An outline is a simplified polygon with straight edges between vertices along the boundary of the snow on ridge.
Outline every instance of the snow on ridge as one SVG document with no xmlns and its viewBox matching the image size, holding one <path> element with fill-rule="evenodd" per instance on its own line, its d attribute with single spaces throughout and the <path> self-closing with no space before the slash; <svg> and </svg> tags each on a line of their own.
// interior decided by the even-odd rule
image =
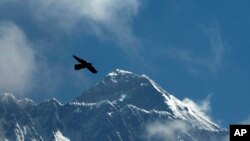
<svg viewBox="0 0 250 141">
<path fill-rule="evenodd" d="M 12 103 L 13 102 L 19 106 L 24 107 L 28 105 L 36 105 L 36 103 L 32 100 L 28 98 L 24 98 L 20 99 L 16 98 L 12 93 L 1 93 L 0 96 L 0 102 L 8 103 Z"/>
<path fill-rule="evenodd" d="M 109 100 L 102 100 L 96 103 L 92 103 L 80 102 L 75 102 L 75 101 L 68 104 L 71 105 L 80 106 L 91 107 L 95 106 L 97 108 L 101 107 L 103 105 L 107 104 L 116 109 L 115 105 L 114 107 L 114 102 L 110 102 Z"/>
<path fill-rule="evenodd" d="M 11 93 L 1 93 L 0 96 L 0 101 L 5 102 L 9 102 L 9 100 L 18 101 L 16 97 Z"/>
<path fill-rule="evenodd" d="M 58 130 L 54 133 L 54 139 L 55 137 L 54 141 L 70 141 L 70 139 L 66 137 Z"/>
<path fill-rule="evenodd" d="M 88 106 L 86 107 L 91 106 L 97 105 L 95 104 L 97 103 L 92 103 L 80 102 L 72 102 L 68 104 L 70 105 L 83 106 Z"/>
<path fill-rule="evenodd" d="M 112 83 L 118 83 L 118 80 L 116 80 L 116 77 L 122 75 L 128 74 L 132 74 L 134 73 L 124 70 L 117 69 L 107 74 L 106 76 L 112 78 L 110 79 Z M 105 83 L 105 81 L 102 82 Z"/>
<path fill-rule="evenodd" d="M 190 108 L 189 109 L 189 113 L 199 121 L 203 123 L 211 130 L 217 131 L 220 127 L 215 123 L 212 122 L 210 118 L 211 117 L 209 117 L 203 112 L 198 109 L 197 109 L 193 106 L 186 103 L 184 103 L 186 107 Z"/>
<path fill-rule="evenodd" d="M 217 131 L 219 128 L 219 126 L 211 121 L 210 119 L 205 116 L 204 115 L 204 114 L 199 112 L 198 110 L 194 109 L 190 106 L 183 102 L 171 95 L 170 94 L 170 99 L 166 99 L 165 103 L 168 105 L 176 117 L 177 117 L 184 120 L 189 120 L 191 122 L 190 120 L 198 121 L 199 122 L 198 124 L 203 125 L 198 127 L 200 128 L 213 131 Z M 195 122 L 196 124 L 198 123 L 196 122 Z M 196 119 L 193 119 L 194 118 Z"/>
<path fill-rule="evenodd" d="M 65 105 L 61 103 L 55 98 L 51 98 L 53 99 L 49 99 L 44 102 L 54 102 L 61 106 Z"/>
<path fill-rule="evenodd" d="M 18 123 L 16 123 L 16 125 L 14 126 L 16 126 L 15 130 L 15 134 L 17 138 L 17 141 L 24 141 L 25 137 L 24 139 L 24 133 Z"/>
<path fill-rule="evenodd" d="M 114 72 L 110 72 L 107 76 L 117 76 L 118 74 Z"/>
<path fill-rule="evenodd" d="M 174 96 L 170 94 L 158 85 L 155 81 L 151 80 L 148 76 L 144 74 L 142 75 L 138 75 L 131 72 L 126 71 L 117 69 L 116 70 L 110 73 L 109 75 L 113 80 L 116 76 L 126 74 L 133 74 L 136 76 L 145 78 L 146 79 L 147 79 L 154 89 L 162 95 L 165 100 L 166 105 L 168 105 L 172 112 L 174 117 L 179 118 L 184 120 L 188 120 L 199 121 L 198 126 L 201 125 L 203 129 L 211 130 L 215 131 L 215 130 L 219 129 L 219 126 L 214 123 L 202 113 L 201 113 L 189 105 L 188 105 L 182 101 L 174 97 Z M 152 112 L 151 110 L 149 111 L 142 109 L 132 105 L 127 106 L 130 108 L 133 107 L 133 109 L 135 109 L 148 113 Z M 121 97 L 117 100 L 122 101 L 123 101 L 125 97 Z"/>
<path fill-rule="evenodd" d="M 127 105 L 120 109 L 122 110 L 127 107 L 131 109 L 134 109 L 147 114 L 154 113 L 162 115 L 171 115 L 172 117 L 172 114 L 166 111 L 155 110 L 155 109 L 148 110 L 141 108 L 138 107 L 134 105 L 130 104 Z"/>
<path fill-rule="evenodd" d="M 149 81 L 156 90 L 161 93 L 165 95 L 165 93 L 168 93 L 166 91 L 159 86 L 156 82 L 151 79 L 146 75 L 143 74 L 142 77 L 143 77 L 149 80 Z"/>
<path fill-rule="evenodd" d="M 118 83 L 118 81 L 112 78 L 111 77 L 111 81 L 114 83 Z"/>
<path fill-rule="evenodd" d="M 131 104 L 129 104 L 125 106 L 120 110 L 122 110 L 127 107 L 131 109 L 132 107 L 132 109 L 136 109 L 136 110 L 149 114 L 147 113 L 151 113 L 149 111 L 138 107 Z"/>
<path fill-rule="evenodd" d="M 36 103 L 32 100 L 28 98 L 26 98 L 18 100 L 18 102 L 19 106 L 23 106 L 32 105 L 36 105 Z"/>
<path fill-rule="evenodd" d="M 126 70 L 116 69 L 115 71 L 121 74 L 132 74 L 132 72 Z"/>
<path fill-rule="evenodd" d="M 96 108 L 98 108 L 102 106 L 103 105 L 108 104 L 109 105 L 115 109 L 117 108 L 113 105 L 115 104 L 108 100 L 103 100 L 95 104 Z"/>
<path fill-rule="evenodd" d="M 127 95 L 126 94 L 122 94 L 118 100 L 121 102 L 123 102 Z"/>
<path fill-rule="evenodd" d="M 193 117 L 194 118 L 198 121 L 199 121 L 201 125 L 204 125 L 204 129 L 216 131 L 219 129 L 219 126 L 213 122 L 203 113 L 202 114 L 199 110 L 195 109 L 189 105 L 188 105 L 182 101 L 181 101 L 160 87 L 157 83 L 152 80 L 146 75 L 141 75 L 141 76 L 149 80 L 149 81 L 156 90 L 160 93 L 161 93 L 165 100 L 166 105 L 168 105 L 172 111 L 175 117 L 185 120 L 188 120 Z"/>
<path fill-rule="evenodd" d="M 108 74 L 108 76 L 116 76 L 120 74 L 120 75 L 129 74 L 134 74 L 132 72 L 124 70 L 118 69 L 117 69 L 113 71 Z"/>
</svg>

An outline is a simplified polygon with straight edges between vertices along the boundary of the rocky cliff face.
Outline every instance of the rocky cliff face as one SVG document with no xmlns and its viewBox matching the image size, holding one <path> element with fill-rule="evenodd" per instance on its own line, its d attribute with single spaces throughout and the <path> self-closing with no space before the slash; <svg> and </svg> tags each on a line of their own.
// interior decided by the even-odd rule
<svg viewBox="0 0 250 141">
<path fill-rule="evenodd" d="M 162 141 L 166 140 L 179 141 L 223 141 L 228 133 L 210 120 L 197 110 L 179 100 L 164 90 L 148 77 L 144 75 L 139 75 L 126 71 L 117 69 L 106 76 L 102 81 L 83 93 L 72 102 L 63 105 L 54 99 L 38 104 L 28 99 L 17 99 L 11 94 L 0 94 L 0 140 L 16 140 L 20 141 L 37 140 L 52 140 L 93 141 L 136 141 L 155 140 Z"/>
</svg>

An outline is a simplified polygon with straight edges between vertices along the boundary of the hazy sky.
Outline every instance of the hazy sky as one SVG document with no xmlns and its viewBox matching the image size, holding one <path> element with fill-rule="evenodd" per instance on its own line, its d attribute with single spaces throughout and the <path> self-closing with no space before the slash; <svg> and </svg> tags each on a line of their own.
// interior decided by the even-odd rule
<svg viewBox="0 0 250 141">
<path fill-rule="evenodd" d="M 187 1 L 181 0 L 76 0 L 44 0 L 40 1 L 26 0 L 21 1 L 15 0 L 0 0 L 0 92 L 10 92 L 19 97 L 29 97 L 38 102 L 55 97 L 63 103 L 71 101 L 82 92 L 99 81 L 108 73 L 117 68 L 128 70 L 140 74 L 145 74 L 154 80 L 166 90 L 178 98 L 186 100 L 190 99 L 210 108 L 205 108 L 213 120 L 225 127 L 232 123 L 239 123 L 249 119 L 250 95 L 250 39 L 250 12 L 248 0 L 237 1 L 233 0 L 212 0 L 208 1 L 192 0 Z M 98 74 L 94 75 L 86 71 L 77 72 L 73 70 L 74 61 L 71 54 L 75 54 L 93 63 L 98 70 Z"/>
</svg>

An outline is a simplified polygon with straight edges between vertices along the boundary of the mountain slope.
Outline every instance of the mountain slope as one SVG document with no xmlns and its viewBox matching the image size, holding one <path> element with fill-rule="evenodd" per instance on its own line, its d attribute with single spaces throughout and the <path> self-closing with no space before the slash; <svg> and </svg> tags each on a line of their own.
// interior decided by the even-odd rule
<svg viewBox="0 0 250 141">
<path fill-rule="evenodd" d="M 111 101 L 116 105 L 120 107 L 130 104 L 142 109 L 149 110 L 168 111 L 174 118 L 178 118 L 184 120 L 192 121 L 196 124 L 201 128 L 211 130 L 215 130 L 213 131 L 219 130 L 219 126 L 209 120 L 196 110 L 174 97 L 164 90 L 157 84 L 146 75 L 137 75 L 127 71 L 117 69 L 107 75 L 101 83 L 99 83 L 94 87 L 85 92 L 75 100 L 82 101 L 90 103 L 94 103 L 105 99 Z"/>
<path fill-rule="evenodd" d="M 145 75 L 139 75 L 126 71 L 117 69 L 106 76 L 102 81 L 83 93 L 72 102 L 62 105 L 55 99 L 50 100 L 39 104 L 34 103 L 32 100 L 25 99 L 21 100 L 17 99 L 11 94 L 0 94 L 0 140 L 38 140 L 47 140 L 98 141 L 133 141 L 156 140 L 166 140 L 167 134 L 159 132 L 152 133 L 152 131 L 159 131 L 159 127 L 166 128 L 173 123 L 177 125 L 172 127 L 176 131 L 171 133 L 172 138 L 167 140 L 179 140 L 192 141 L 196 140 L 211 141 L 221 141 L 226 137 L 228 133 L 197 110 L 179 100 L 156 84 L 155 82 Z"/>
</svg>

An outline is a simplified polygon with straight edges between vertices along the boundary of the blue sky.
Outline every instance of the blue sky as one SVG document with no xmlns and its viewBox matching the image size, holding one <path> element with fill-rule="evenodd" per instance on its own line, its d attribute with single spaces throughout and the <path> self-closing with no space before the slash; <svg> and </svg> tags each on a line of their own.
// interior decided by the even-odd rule
<svg viewBox="0 0 250 141">
<path fill-rule="evenodd" d="M 39 102 L 54 97 L 64 103 L 71 101 L 82 92 L 99 81 L 109 72 L 117 68 L 128 70 L 140 74 L 146 74 L 168 91 L 179 99 L 189 98 L 198 103 L 209 101 L 211 109 L 208 113 L 213 120 L 225 127 L 233 123 L 239 123 L 249 118 L 250 80 L 250 69 L 249 65 L 250 57 L 250 32 L 249 1 L 245 0 L 237 1 L 232 0 L 206 1 L 191 0 L 187 1 L 177 0 L 126 0 L 94 0 L 90 2 L 86 0 L 47 0 L 35 2 L 31 0 L 25 0 L 21 2 L 14 0 L 4 1 L 0 1 L 0 79 L 0 92 L 11 92 L 20 97 L 29 97 Z M 99 71 L 98 75 L 93 75 L 86 71 L 76 72 L 72 69 L 74 62 L 72 54 L 80 56 L 93 63 Z"/>
</svg>

